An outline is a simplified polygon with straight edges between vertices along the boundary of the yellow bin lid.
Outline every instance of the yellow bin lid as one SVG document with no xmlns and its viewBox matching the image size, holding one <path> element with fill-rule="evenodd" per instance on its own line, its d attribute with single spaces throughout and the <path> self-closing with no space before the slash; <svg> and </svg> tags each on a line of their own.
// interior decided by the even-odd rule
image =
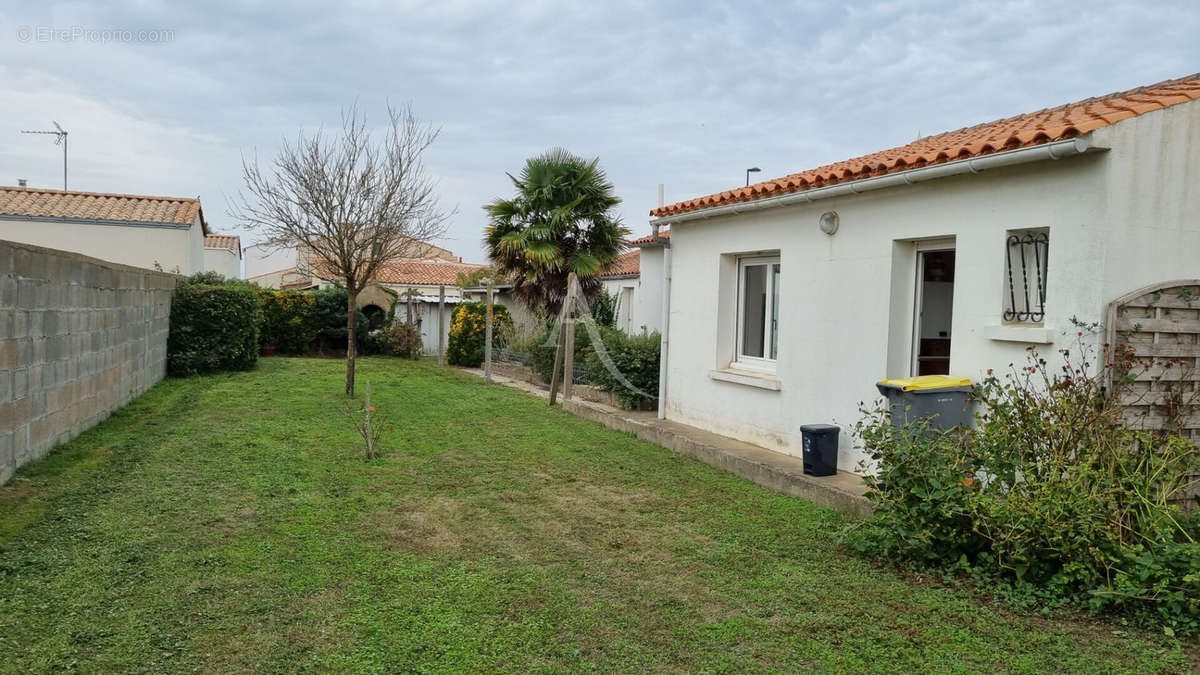
<svg viewBox="0 0 1200 675">
<path fill-rule="evenodd" d="M 880 380 L 877 384 L 897 388 L 903 391 L 914 391 L 969 387 L 973 386 L 970 378 L 941 375 L 928 375 L 904 378 Z"/>
</svg>

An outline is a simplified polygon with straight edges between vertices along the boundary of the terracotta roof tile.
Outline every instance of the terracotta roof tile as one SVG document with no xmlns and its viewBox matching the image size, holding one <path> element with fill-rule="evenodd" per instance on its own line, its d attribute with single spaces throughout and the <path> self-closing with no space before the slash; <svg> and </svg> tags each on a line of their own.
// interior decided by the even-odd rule
<svg viewBox="0 0 1200 675">
<path fill-rule="evenodd" d="M 640 273 L 640 249 L 635 249 L 620 255 L 617 259 L 598 274 L 598 278 L 615 278 L 620 277 L 635 276 Z"/>
<path fill-rule="evenodd" d="M 906 145 L 739 188 L 701 197 L 654 209 L 649 213 L 653 216 L 665 216 L 728 203 L 752 200 L 783 192 L 791 192 L 890 173 L 914 167 L 947 162 L 995 152 L 1071 138 L 1140 114 L 1200 98 L 1200 73 L 1189 76 L 1112 94 L 919 139 Z"/>
<path fill-rule="evenodd" d="M 191 225 L 199 216 L 207 232 L 199 199 L 85 192 L 0 186 L 0 216 L 18 216 L 63 219 L 103 220 L 182 225 Z"/>
<path fill-rule="evenodd" d="M 459 274 L 471 272 L 486 266 L 481 264 L 451 262 L 440 259 L 425 259 L 421 260 L 404 260 L 389 264 L 381 268 L 376 274 L 376 280 L 381 283 L 429 285 L 454 285 L 457 281 Z"/>
<path fill-rule="evenodd" d="M 486 266 L 482 264 L 452 262 L 438 258 L 428 258 L 426 259 L 405 259 L 383 265 L 375 274 L 374 279 L 377 283 L 405 285 L 455 285 L 459 274 L 468 273 Z M 334 280 L 334 276 L 318 271 L 317 275 L 328 280 Z"/>
<path fill-rule="evenodd" d="M 639 246 L 650 243 L 654 240 L 654 235 L 652 233 L 633 240 L 628 243 L 632 246 Z M 670 239 L 670 229 L 664 229 L 659 231 L 659 239 Z"/>
<path fill-rule="evenodd" d="M 207 248 L 220 248 L 229 250 L 237 254 L 241 258 L 241 252 L 240 237 L 236 235 L 230 235 L 210 234 L 205 236 L 204 245 Z"/>
</svg>

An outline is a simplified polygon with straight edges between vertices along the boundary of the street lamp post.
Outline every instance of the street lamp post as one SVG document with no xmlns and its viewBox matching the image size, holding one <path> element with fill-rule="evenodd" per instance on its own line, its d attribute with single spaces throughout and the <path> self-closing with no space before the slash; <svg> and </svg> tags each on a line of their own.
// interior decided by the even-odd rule
<svg viewBox="0 0 1200 675">
<path fill-rule="evenodd" d="M 758 167 L 752 167 L 747 169 L 746 170 L 746 186 L 748 186 L 750 178 L 750 173 L 756 173 L 762 170 Z"/>
</svg>

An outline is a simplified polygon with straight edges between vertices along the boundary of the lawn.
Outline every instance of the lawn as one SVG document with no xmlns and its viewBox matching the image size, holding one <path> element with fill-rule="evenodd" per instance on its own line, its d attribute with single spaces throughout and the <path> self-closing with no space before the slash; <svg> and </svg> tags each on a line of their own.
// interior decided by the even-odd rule
<svg viewBox="0 0 1200 675">
<path fill-rule="evenodd" d="M 367 463 L 342 408 L 340 361 L 272 358 L 250 373 L 165 381 L 103 424 L 22 471 L 0 493 L 0 669 L 17 673 L 55 669 L 167 671 L 290 670 L 686 671 L 829 670 L 860 672 L 949 671 L 1048 672 L 1189 671 L 1191 645 L 1081 617 L 1016 615 L 975 594 L 899 575 L 842 552 L 833 537 L 844 520 L 834 512 L 764 488 L 547 406 L 544 401 L 427 363 L 364 358 L 359 381 L 372 380 L 373 401 L 396 425 L 384 438 L 384 457 Z"/>
</svg>

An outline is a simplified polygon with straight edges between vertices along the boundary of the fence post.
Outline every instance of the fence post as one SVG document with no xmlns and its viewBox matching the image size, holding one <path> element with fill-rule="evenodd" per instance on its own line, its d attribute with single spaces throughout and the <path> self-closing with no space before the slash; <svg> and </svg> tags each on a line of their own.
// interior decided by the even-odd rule
<svg viewBox="0 0 1200 675">
<path fill-rule="evenodd" d="M 366 385 L 364 416 L 365 439 L 367 451 L 367 459 L 374 459 L 373 435 L 371 425 L 371 389 L 370 380 L 367 380 Z"/>
<path fill-rule="evenodd" d="M 438 360 L 439 366 L 445 366 L 445 342 L 444 319 L 445 295 L 445 285 L 440 285 L 439 290 L 438 319 Z"/>
<path fill-rule="evenodd" d="M 576 290 L 578 283 L 575 275 L 572 271 L 568 276 L 564 318 L 565 334 L 563 376 L 563 401 L 571 400 L 573 389 L 573 379 L 576 305 Z"/>
<path fill-rule="evenodd" d="M 556 345 L 550 389 L 549 402 L 553 406 L 556 401 L 559 386 L 561 377 L 565 338 L 565 323 L 560 323 L 558 330 L 559 333 Z"/>
<path fill-rule="evenodd" d="M 485 380 L 490 383 L 492 380 L 492 362 L 493 326 L 494 312 L 493 308 L 494 300 L 494 282 L 489 278 L 487 289 L 487 305 L 485 331 Z"/>
</svg>

